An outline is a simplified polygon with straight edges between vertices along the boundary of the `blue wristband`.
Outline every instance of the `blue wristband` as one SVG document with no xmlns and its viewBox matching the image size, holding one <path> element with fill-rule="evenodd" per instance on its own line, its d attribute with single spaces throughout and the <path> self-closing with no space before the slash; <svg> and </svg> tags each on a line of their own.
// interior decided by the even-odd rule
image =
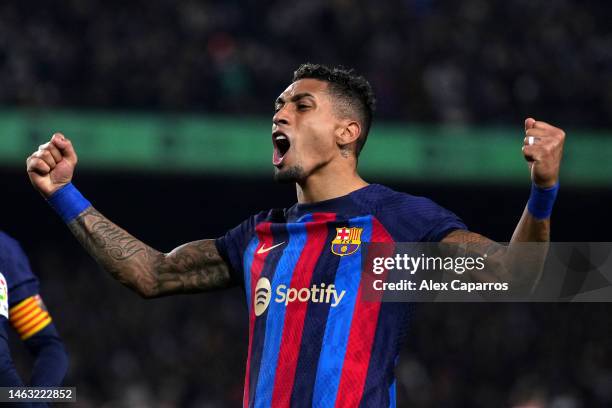
<svg viewBox="0 0 612 408">
<path fill-rule="evenodd" d="M 66 224 L 72 221 L 81 213 L 86 209 L 92 205 L 76 188 L 72 183 L 69 183 L 50 196 L 47 201 L 56 212 L 57 212 Z"/>
<path fill-rule="evenodd" d="M 547 188 L 538 187 L 534 182 L 532 185 L 530 197 L 527 205 L 529 213 L 531 213 L 537 220 L 542 220 L 550 218 L 554 204 L 559 188 L 559 183 L 557 182 L 554 186 Z"/>
</svg>

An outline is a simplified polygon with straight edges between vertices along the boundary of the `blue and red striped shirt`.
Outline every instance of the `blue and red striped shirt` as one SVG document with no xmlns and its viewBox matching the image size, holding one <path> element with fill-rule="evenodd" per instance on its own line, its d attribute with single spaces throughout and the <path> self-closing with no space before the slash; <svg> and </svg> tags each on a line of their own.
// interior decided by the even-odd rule
<svg viewBox="0 0 612 408">
<path fill-rule="evenodd" d="M 467 228 L 457 216 L 428 199 L 397 192 L 380 185 L 373 184 L 345 196 L 313 204 L 296 204 L 288 209 L 263 212 L 251 217 L 216 241 L 218 250 L 230 266 L 235 283 L 244 286 L 249 313 L 249 338 L 243 402 L 245 407 L 371 407 L 395 406 L 395 381 L 394 370 L 410 318 L 411 304 L 362 301 L 361 280 L 361 242 L 404 242 L 439 241 L 452 230 Z"/>
</svg>

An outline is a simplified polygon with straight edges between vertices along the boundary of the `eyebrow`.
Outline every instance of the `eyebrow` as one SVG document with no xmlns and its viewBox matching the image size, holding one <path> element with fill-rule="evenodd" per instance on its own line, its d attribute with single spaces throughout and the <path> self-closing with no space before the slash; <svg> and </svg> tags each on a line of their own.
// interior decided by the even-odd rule
<svg viewBox="0 0 612 408">
<path fill-rule="evenodd" d="M 296 102 L 306 97 L 316 98 L 311 94 L 307 92 L 303 92 L 305 93 L 300 93 L 293 96 L 290 100 L 292 102 Z M 280 96 L 275 100 L 275 105 L 278 104 L 284 104 L 285 100 Z"/>
</svg>

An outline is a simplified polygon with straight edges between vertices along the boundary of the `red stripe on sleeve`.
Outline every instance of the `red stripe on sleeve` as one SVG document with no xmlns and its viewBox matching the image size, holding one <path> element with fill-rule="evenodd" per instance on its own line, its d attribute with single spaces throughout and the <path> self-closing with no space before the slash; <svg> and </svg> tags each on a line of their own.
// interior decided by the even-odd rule
<svg viewBox="0 0 612 408">
<path fill-rule="evenodd" d="M 288 304 L 286 308 L 284 326 L 276 371 L 272 402 L 272 407 L 289 407 L 294 384 L 295 376 L 308 302 L 293 302 Z M 324 248 L 328 233 L 325 221 L 335 219 L 335 214 L 325 213 L 313 213 L 313 222 L 306 223 L 307 241 L 296 266 L 291 280 L 290 287 L 300 289 L 310 285 L 314 269 L 321 253 Z"/>
<path fill-rule="evenodd" d="M 376 301 L 364 301 L 362 288 L 369 283 L 367 281 L 360 283 L 351 323 L 351 327 L 335 404 L 336 407 L 357 407 L 361 400 L 368 370 L 372 347 L 376 330 L 381 303 L 380 298 Z M 377 220 L 373 218 L 371 242 L 393 242 L 392 237 Z M 367 279 L 370 274 L 365 274 L 362 278 Z M 386 274 L 382 274 L 378 279 L 383 279 Z"/>
<path fill-rule="evenodd" d="M 248 353 L 245 377 L 244 393 L 243 398 L 243 407 L 249 407 L 249 389 L 250 367 L 255 321 L 255 310 L 254 306 L 256 286 L 262 272 L 265 260 L 269 251 L 259 254 L 257 252 L 262 246 L 269 247 L 273 244 L 273 237 L 271 233 L 271 224 L 267 222 L 259 224 L 256 228 L 256 231 L 259 241 L 258 247 L 256 248 L 250 271 L 251 281 L 250 288 L 251 294 L 250 298 L 252 303 L 249 306 L 249 332 Z"/>
</svg>

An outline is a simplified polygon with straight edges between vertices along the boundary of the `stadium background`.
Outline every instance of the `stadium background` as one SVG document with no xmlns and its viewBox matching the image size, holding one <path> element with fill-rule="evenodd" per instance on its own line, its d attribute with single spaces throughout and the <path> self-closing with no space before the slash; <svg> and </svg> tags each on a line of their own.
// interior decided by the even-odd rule
<svg viewBox="0 0 612 408">
<path fill-rule="evenodd" d="M 81 159 L 74 182 L 105 215 L 156 248 L 166 251 L 186 241 L 217 236 L 259 209 L 292 205 L 295 199 L 293 187 L 271 183 L 269 124 L 273 101 L 302 61 L 353 66 L 370 79 L 378 95 L 378 114 L 362 162 L 367 179 L 431 198 L 460 215 L 471 229 L 503 242 L 509 239 L 529 193 L 528 175 L 520 153 L 523 119 L 529 115 L 563 126 L 568 132 L 560 196 L 554 212 L 553 241 L 609 241 L 612 162 L 612 34 L 609 23 L 612 7 L 603 2 L 553 1 L 514 1 L 510 2 L 406 0 L 371 3 L 345 1 L 173 1 L 133 2 L 75 0 L 60 3 L 8 1 L 0 4 L 0 173 L 2 180 L 0 228 L 20 239 L 42 281 L 42 293 L 71 354 L 71 368 L 65 384 L 78 387 L 79 406 L 208 407 L 240 405 L 243 384 L 247 319 L 240 291 L 143 301 L 99 270 L 28 183 L 24 158 L 58 129 L 74 140 Z M 525 403 L 562 408 L 612 406 L 612 325 L 609 304 L 422 304 L 397 371 L 400 407 L 494 407 Z M 30 362 L 23 347 L 13 338 L 14 358 L 26 378 Z"/>
</svg>

